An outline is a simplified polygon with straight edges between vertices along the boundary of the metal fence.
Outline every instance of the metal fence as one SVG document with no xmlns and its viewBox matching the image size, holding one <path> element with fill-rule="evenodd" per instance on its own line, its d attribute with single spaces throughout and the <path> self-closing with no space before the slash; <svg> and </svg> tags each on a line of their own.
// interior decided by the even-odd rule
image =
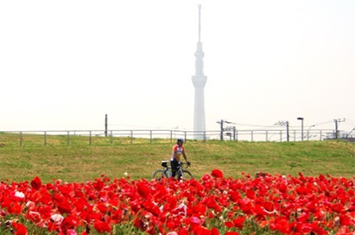
<svg viewBox="0 0 355 235">
<path fill-rule="evenodd" d="M 201 132 L 178 130 L 89 130 L 74 130 L 20 131 L 6 131 L 0 132 L 0 144 L 17 146 L 32 145 L 54 146 L 91 145 L 97 145 L 112 146 L 126 144 L 161 143 L 174 143 L 176 138 L 183 138 L 186 142 L 191 141 L 221 140 L 230 141 L 274 141 L 278 142 L 293 141 L 300 141 L 321 140 L 339 138 L 354 138 L 355 136 L 350 136 L 340 131 L 336 137 L 334 130 L 328 129 L 314 129 L 302 132 L 300 129 L 291 130 L 287 131 L 283 129 L 275 129 L 271 130 L 246 130 L 224 131 L 217 130 Z"/>
</svg>

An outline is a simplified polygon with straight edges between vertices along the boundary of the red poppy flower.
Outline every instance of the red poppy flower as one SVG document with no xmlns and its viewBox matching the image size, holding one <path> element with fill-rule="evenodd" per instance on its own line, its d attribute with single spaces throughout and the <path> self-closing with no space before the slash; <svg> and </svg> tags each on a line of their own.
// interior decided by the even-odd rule
<svg viewBox="0 0 355 235">
<path fill-rule="evenodd" d="M 194 229 L 194 235 L 210 235 L 213 233 L 205 227 L 200 225 L 198 227 L 197 225 Z"/>
<path fill-rule="evenodd" d="M 242 216 L 240 216 L 235 219 L 233 221 L 234 226 L 240 229 L 243 229 L 243 224 L 246 219 L 246 217 Z"/>
<path fill-rule="evenodd" d="M 226 232 L 225 235 L 239 235 L 239 233 L 234 231 L 228 231 L 230 232 Z"/>
<path fill-rule="evenodd" d="M 137 184 L 137 186 L 138 192 L 140 196 L 146 199 L 148 198 L 149 195 L 150 197 L 151 192 L 150 188 L 146 186 L 143 182 L 141 182 Z"/>
<path fill-rule="evenodd" d="M 225 221 L 225 226 L 229 228 L 232 228 L 234 225 L 232 222 L 228 221 L 226 223 Z"/>
<path fill-rule="evenodd" d="M 42 184 L 41 180 L 37 175 L 31 182 L 32 189 L 33 187 L 35 190 L 39 190 Z"/>
<path fill-rule="evenodd" d="M 63 183 L 59 180 L 41 187 L 36 178 L 33 183 L 25 182 L 14 183 L 0 182 L 0 220 L 11 215 L 12 221 L 27 219 L 32 225 L 42 229 L 47 227 L 48 231 L 62 235 L 75 234 L 75 228 L 80 227 L 80 231 L 86 230 L 82 235 L 90 234 L 90 229 L 94 228 L 100 233 L 110 233 L 112 226 L 127 226 L 132 219 L 134 226 L 131 231 L 135 233 L 158 234 L 165 234 L 169 232 L 176 235 L 199 234 L 209 234 L 216 235 L 220 234 L 217 228 L 210 229 L 213 225 L 220 224 L 220 219 L 222 215 L 226 221 L 220 228 L 225 234 L 253 234 L 254 224 L 273 233 L 292 234 L 309 234 L 313 233 L 318 235 L 335 234 L 351 234 L 355 232 L 355 202 L 354 179 L 336 178 L 329 176 L 309 177 L 301 175 L 298 177 L 263 174 L 256 178 L 242 173 L 242 177 L 234 180 L 230 178 L 225 179 L 222 172 L 218 170 L 214 170 L 213 174 L 206 175 L 200 180 L 185 181 L 167 180 L 157 181 L 118 179 L 111 180 L 106 177 L 85 183 Z M 26 227 L 15 224 L 12 232 L 19 235 L 28 234 Z M 250 221 L 253 226 L 247 226 L 245 221 Z M 237 228 L 238 232 L 232 231 L 224 232 L 229 229 L 233 230 Z"/>
<path fill-rule="evenodd" d="M 27 229 L 23 224 L 15 222 L 13 222 L 12 225 L 14 227 L 15 231 L 15 235 L 27 235 L 28 233 Z"/>
<path fill-rule="evenodd" d="M 220 234 L 217 228 L 215 228 L 215 227 L 211 229 L 211 235 L 220 235 Z"/>
<path fill-rule="evenodd" d="M 96 232 L 102 233 L 107 232 L 111 232 L 111 227 L 109 223 L 100 221 L 98 220 L 96 220 L 94 224 L 94 228 L 98 231 Z"/>
<path fill-rule="evenodd" d="M 15 202 L 10 208 L 9 212 L 13 214 L 20 215 L 22 211 L 23 207 L 17 202 Z"/>
<path fill-rule="evenodd" d="M 199 214 L 203 214 L 201 215 L 205 214 L 205 213 L 207 209 L 207 208 L 204 204 L 200 203 L 196 204 L 198 205 L 193 206 L 193 208 L 192 208 L 194 213 Z"/>
<path fill-rule="evenodd" d="M 186 228 L 182 228 L 182 229 L 178 231 L 178 235 L 189 235 L 188 230 Z"/>
<path fill-rule="evenodd" d="M 217 178 L 223 178 L 223 174 L 222 171 L 219 170 L 219 169 L 216 169 L 212 170 L 212 171 L 211 175 Z"/>
<path fill-rule="evenodd" d="M 350 225 L 350 221 L 349 217 L 345 214 L 343 214 L 339 216 L 340 223 L 342 226 L 346 226 Z"/>
<path fill-rule="evenodd" d="M 68 213 L 70 213 L 72 209 L 72 208 L 71 204 L 67 201 L 64 201 L 59 203 L 58 202 L 57 207 L 58 209 L 61 214 Z"/>
</svg>

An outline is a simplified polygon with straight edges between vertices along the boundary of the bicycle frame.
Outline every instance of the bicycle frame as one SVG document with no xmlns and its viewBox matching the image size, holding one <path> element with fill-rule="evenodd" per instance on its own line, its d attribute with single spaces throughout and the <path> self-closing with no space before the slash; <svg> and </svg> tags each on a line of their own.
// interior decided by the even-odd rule
<svg viewBox="0 0 355 235">
<path fill-rule="evenodd" d="M 153 177 L 154 179 L 157 175 L 159 177 L 160 175 L 164 177 L 171 178 L 172 176 L 172 172 L 171 167 L 167 165 L 167 161 L 163 161 L 162 164 L 163 168 L 162 170 L 158 170 L 154 172 Z M 183 168 L 184 162 L 179 162 L 179 164 L 176 170 L 176 175 L 174 175 L 178 177 L 178 179 L 184 179 L 189 178 L 189 179 L 193 178 L 192 174 L 187 170 Z M 188 164 L 186 168 L 188 168 L 189 165 Z"/>
<path fill-rule="evenodd" d="M 179 178 L 182 177 L 183 179 L 183 173 L 184 175 L 183 171 L 183 167 L 182 167 L 184 163 L 183 162 L 179 162 L 178 169 L 176 173 L 176 174 Z"/>
<path fill-rule="evenodd" d="M 184 171 L 183 165 L 185 165 L 185 164 L 188 166 L 185 168 L 189 168 L 187 167 L 190 166 L 183 162 L 179 162 L 178 169 L 177 167 L 176 175 L 179 179 L 181 178 L 185 178 L 184 175 L 185 172 Z"/>
<path fill-rule="evenodd" d="M 165 174 L 170 178 L 172 175 L 171 166 L 170 168 L 169 166 L 165 168 L 164 173 Z"/>
</svg>

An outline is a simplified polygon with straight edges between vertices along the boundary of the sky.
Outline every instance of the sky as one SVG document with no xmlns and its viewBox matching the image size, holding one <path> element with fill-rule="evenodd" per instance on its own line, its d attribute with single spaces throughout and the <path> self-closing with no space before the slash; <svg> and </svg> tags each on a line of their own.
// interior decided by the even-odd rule
<svg viewBox="0 0 355 235">
<path fill-rule="evenodd" d="M 220 125 L 215 122 L 222 119 L 236 123 L 237 129 L 262 128 L 272 126 L 279 121 L 289 121 L 291 127 L 298 128 L 300 124 L 296 117 L 303 117 L 305 128 L 313 124 L 317 128 L 334 128 L 334 119 L 344 118 L 348 121 L 340 124 L 340 129 L 350 130 L 355 127 L 355 1 L 349 0 L 335 1 L 323 0 L 271 1 L 257 0 L 247 1 L 233 0 L 205 1 L 187 0 L 170 0 L 94 1 L 88 0 L 0 1 L 0 131 L 39 130 L 104 130 L 105 113 L 108 115 L 108 125 L 110 130 L 129 129 L 170 129 L 193 130 L 194 88 L 190 78 L 195 72 L 195 53 L 198 36 L 198 4 L 202 4 L 201 38 L 204 54 L 204 72 L 208 79 L 205 88 L 205 102 L 206 130 L 218 130 Z"/>
</svg>

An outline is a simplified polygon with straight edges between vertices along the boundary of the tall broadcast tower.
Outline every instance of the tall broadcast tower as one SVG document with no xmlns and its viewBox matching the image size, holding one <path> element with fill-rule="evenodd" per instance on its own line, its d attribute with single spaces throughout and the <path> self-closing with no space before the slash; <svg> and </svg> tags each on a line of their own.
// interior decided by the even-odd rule
<svg viewBox="0 0 355 235">
<path fill-rule="evenodd" d="M 203 139 L 205 130 L 205 119 L 204 96 L 204 88 L 207 81 L 207 76 L 204 75 L 203 70 L 203 62 L 204 52 L 202 51 L 201 32 L 201 5 L 198 5 L 199 14 L 198 31 L 198 36 L 197 49 L 195 53 L 196 60 L 195 67 L 196 71 L 194 76 L 192 76 L 192 81 L 195 88 L 194 112 L 194 127 L 195 139 Z"/>
</svg>

